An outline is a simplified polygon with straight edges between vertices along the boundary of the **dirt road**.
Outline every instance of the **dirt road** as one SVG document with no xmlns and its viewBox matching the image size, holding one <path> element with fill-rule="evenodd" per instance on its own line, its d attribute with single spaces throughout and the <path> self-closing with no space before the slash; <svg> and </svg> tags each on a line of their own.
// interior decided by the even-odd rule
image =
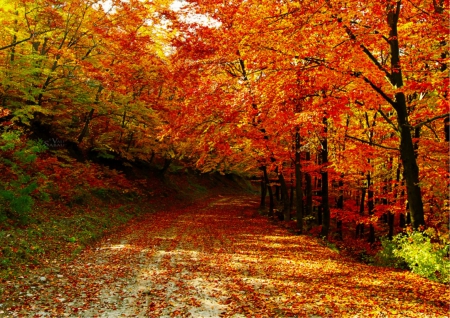
<svg viewBox="0 0 450 318">
<path fill-rule="evenodd" d="M 149 215 L 147 219 L 132 222 L 129 226 L 84 252 L 74 261 L 60 268 L 52 268 L 36 277 L 23 277 L 7 283 L 7 288 L 15 289 L 14 300 L 0 307 L 0 316 L 7 317 L 447 317 L 448 291 L 443 285 L 430 282 L 407 272 L 369 266 L 352 261 L 321 245 L 316 239 L 306 236 L 295 236 L 270 223 L 267 219 L 253 214 L 257 207 L 257 198 L 246 196 L 223 196 L 209 199 L 182 209 L 174 208 Z"/>
</svg>

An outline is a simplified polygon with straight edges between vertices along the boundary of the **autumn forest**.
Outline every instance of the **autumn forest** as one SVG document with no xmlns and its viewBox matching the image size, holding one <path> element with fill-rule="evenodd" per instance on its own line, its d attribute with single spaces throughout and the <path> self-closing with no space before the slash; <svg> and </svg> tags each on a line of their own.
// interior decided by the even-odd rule
<svg viewBox="0 0 450 318">
<path fill-rule="evenodd" d="M 449 2 L 445 0 L 316 0 L 209 1 L 191 0 L 0 0 L 0 314 L 24 317 L 121 317 L 445 317 L 449 305 L 444 290 L 449 281 L 449 144 L 450 138 L 449 93 Z M 138 303 L 115 299 L 117 309 L 109 306 L 101 286 L 104 282 L 129 287 L 146 300 Z M 372 286 L 387 284 L 396 297 L 367 302 L 367 296 L 388 292 Z M 35 297 L 33 278 L 48 292 Z M 165 253 L 149 252 L 149 246 L 157 246 Z M 96 283 L 74 282 L 77 276 Z M 368 280 L 354 278 L 372 271 Z M 135 286 L 124 278 L 139 277 Z M 343 282 L 352 276 L 351 288 Z M 65 289 L 67 296 L 54 296 Z M 97 264 L 88 270 L 84 264 Z M 141 283 L 149 278 L 153 285 Z"/>
</svg>

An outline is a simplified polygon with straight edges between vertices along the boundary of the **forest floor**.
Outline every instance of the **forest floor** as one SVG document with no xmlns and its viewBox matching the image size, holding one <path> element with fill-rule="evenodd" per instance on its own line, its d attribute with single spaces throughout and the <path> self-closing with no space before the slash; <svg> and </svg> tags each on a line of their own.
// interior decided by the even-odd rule
<svg viewBox="0 0 450 318">
<path fill-rule="evenodd" d="M 332 250 L 315 238 L 295 235 L 257 214 L 258 198 L 250 195 L 215 195 L 183 207 L 178 204 L 133 220 L 120 230 L 110 234 L 82 252 L 70 263 L 50 265 L 25 277 L 17 277 L 5 282 L 5 290 L 0 302 L 0 317 L 448 317 L 449 299 L 448 286 L 429 281 L 409 272 L 361 264 Z"/>
</svg>

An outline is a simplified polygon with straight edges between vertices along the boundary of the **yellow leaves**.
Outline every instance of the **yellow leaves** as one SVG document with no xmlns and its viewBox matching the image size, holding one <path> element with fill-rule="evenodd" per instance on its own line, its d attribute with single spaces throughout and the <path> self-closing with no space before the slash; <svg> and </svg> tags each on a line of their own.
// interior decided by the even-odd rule
<svg viewBox="0 0 450 318">
<path fill-rule="evenodd" d="M 415 23 L 413 22 L 405 22 L 407 23 L 400 24 L 398 27 L 399 33 L 404 32 L 406 32 L 415 27 L 417 27 Z"/>
<path fill-rule="evenodd" d="M 10 44 L 13 40 L 13 36 L 16 36 L 16 41 L 18 41 L 29 36 L 29 35 L 24 28 L 24 15 L 25 9 L 21 7 L 14 1 L 4 0 L 0 0 L 0 35 L 2 35 L 0 38 L 0 47 L 4 45 Z"/>
<path fill-rule="evenodd" d="M 0 0 L 0 11 L 2 11 L 2 13 L 13 12 L 17 10 L 17 5 L 13 2 L 15 1 L 5 0 Z M 5 15 L 0 15 L 0 20 L 3 20 L 4 16 Z"/>
</svg>

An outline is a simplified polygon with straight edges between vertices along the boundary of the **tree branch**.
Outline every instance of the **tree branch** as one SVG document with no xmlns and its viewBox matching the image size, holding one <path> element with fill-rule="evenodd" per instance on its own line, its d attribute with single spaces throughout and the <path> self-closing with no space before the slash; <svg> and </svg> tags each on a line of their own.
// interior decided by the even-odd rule
<svg viewBox="0 0 450 318">
<path fill-rule="evenodd" d="M 429 16 L 430 16 L 432 15 L 428 12 L 422 9 L 411 1 L 412 0 L 408 0 L 409 3 L 415 8 L 419 11 Z M 435 1 L 432 2 L 435 3 Z"/>
<path fill-rule="evenodd" d="M 432 122 L 439 119 L 447 117 L 449 117 L 450 116 L 447 112 L 447 114 L 444 114 L 433 117 L 416 125 L 411 127 L 413 129 L 415 129 Z"/>
<path fill-rule="evenodd" d="M 287 11 L 289 12 L 282 13 L 278 15 L 266 17 L 263 19 L 277 19 L 269 24 L 271 24 L 276 22 L 280 20 L 289 15 L 293 15 L 295 13 L 299 11 L 299 9 L 294 9 L 291 11 Z"/>
<path fill-rule="evenodd" d="M 361 73 L 359 72 L 353 72 L 351 75 L 358 77 L 362 76 L 363 80 L 367 83 L 381 96 L 390 104 L 397 110 L 397 104 L 388 96 L 377 86 L 365 76 Z"/>
<path fill-rule="evenodd" d="M 382 110 L 383 109 L 379 108 L 378 111 L 385 120 L 393 127 L 396 132 L 399 132 L 399 130 L 397 126 L 392 122 Z"/>
<path fill-rule="evenodd" d="M 50 30 L 45 30 L 47 31 L 43 31 L 31 34 L 29 37 L 5 46 L 1 47 L 0 46 L 0 51 L 3 50 L 13 47 L 24 42 L 28 41 L 38 35 L 44 34 L 48 32 L 50 32 Z"/>
<path fill-rule="evenodd" d="M 439 137 L 434 129 L 430 125 L 426 124 L 425 125 L 426 127 L 432 131 L 438 141 L 440 140 Z"/>
<path fill-rule="evenodd" d="M 345 134 L 347 135 L 344 136 L 353 140 L 358 141 L 362 143 L 369 144 L 369 145 L 379 147 L 384 149 L 391 150 L 399 151 L 399 149 L 397 148 L 390 147 L 381 145 L 379 144 L 364 140 Z"/>
<path fill-rule="evenodd" d="M 381 34 L 382 39 L 383 38 L 388 44 L 389 42 L 389 40 L 386 36 L 382 35 L 377 29 L 376 31 L 375 29 L 374 34 Z"/>
<path fill-rule="evenodd" d="M 377 67 L 379 69 L 384 72 L 389 79 L 391 78 L 391 74 L 385 69 L 370 51 L 366 48 L 364 44 L 360 43 L 359 45 L 362 50 Z M 346 32 L 352 40 L 356 42 L 356 36 L 351 30 L 348 26 L 344 26 Z"/>
</svg>

